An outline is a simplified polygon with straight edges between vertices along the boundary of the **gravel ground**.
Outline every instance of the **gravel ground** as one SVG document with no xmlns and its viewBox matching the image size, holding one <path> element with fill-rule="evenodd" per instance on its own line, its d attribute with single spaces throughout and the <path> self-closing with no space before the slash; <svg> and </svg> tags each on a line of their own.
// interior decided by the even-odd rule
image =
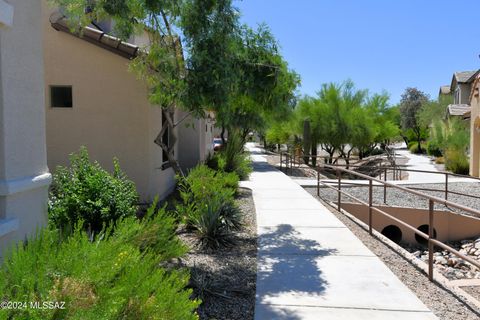
<svg viewBox="0 0 480 320">
<path fill-rule="evenodd" d="M 423 208 L 428 208 L 428 201 L 424 198 L 396 189 L 391 188 L 387 188 L 387 204 L 393 206 L 397 206 Z M 468 183 L 459 183 L 449 183 L 448 187 L 450 191 L 458 192 L 476 196 L 480 196 L 480 183 L 476 182 Z M 473 198 L 465 196 L 457 195 L 449 193 L 448 200 L 480 211 L 480 199 Z M 368 186 L 357 187 L 359 186 L 351 187 L 344 187 L 346 192 L 364 201 L 368 202 Z M 373 187 L 373 204 L 383 204 L 383 187 Z M 321 188 L 321 196 L 330 201 L 336 201 L 337 197 L 337 193 L 333 189 Z M 435 189 L 444 190 L 445 184 L 416 184 L 414 185 L 401 185 L 404 187 L 409 187 Z M 436 196 L 443 199 L 444 195 L 444 191 L 419 191 L 423 193 Z M 450 210 L 443 205 L 435 204 L 436 209 L 445 210 Z M 311 192 L 316 192 L 316 188 L 309 188 Z M 453 210 L 468 214 L 469 213 L 454 209 Z"/>
<path fill-rule="evenodd" d="M 332 209 L 321 200 L 319 200 L 341 221 L 375 254 L 382 260 L 403 283 L 414 292 L 417 296 L 427 307 L 431 309 L 438 318 L 442 320 L 478 320 L 480 317 L 480 311 L 472 308 L 459 299 L 451 292 L 435 283 L 429 282 L 425 273 L 413 265 L 399 253 L 376 238 L 369 235 L 367 231 L 346 216 Z M 317 192 L 313 187 L 310 191 Z"/>
<path fill-rule="evenodd" d="M 253 319 L 254 313 L 256 284 L 257 252 L 257 243 L 255 211 L 251 190 L 240 189 L 237 202 L 244 215 L 244 228 L 234 234 L 235 243 L 233 247 L 207 251 L 200 249 L 197 242 L 192 234 L 183 233 L 179 236 L 190 246 L 191 251 L 181 260 L 191 271 L 191 280 L 195 295 L 201 298 L 203 302 L 197 311 L 201 319 L 209 320 L 218 319 Z"/>
<path fill-rule="evenodd" d="M 480 301 L 480 294 L 479 287 L 477 286 L 462 286 L 461 289 L 462 289 L 473 297 L 479 301 Z"/>
</svg>

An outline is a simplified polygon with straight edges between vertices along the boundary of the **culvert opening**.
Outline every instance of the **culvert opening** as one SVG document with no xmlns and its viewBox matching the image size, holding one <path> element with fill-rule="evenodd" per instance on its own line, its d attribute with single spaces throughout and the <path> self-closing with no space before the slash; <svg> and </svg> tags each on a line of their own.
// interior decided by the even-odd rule
<svg viewBox="0 0 480 320">
<path fill-rule="evenodd" d="M 424 238 L 417 234 L 415 234 L 415 238 L 418 244 L 425 245 L 425 247 L 428 243 L 428 240 Z M 427 224 L 425 224 L 420 226 L 416 229 L 428 235 L 429 233 L 429 225 Z M 433 235 L 435 239 L 437 235 L 437 233 L 434 227 L 433 231 Z"/>
<path fill-rule="evenodd" d="M 402 239 L 402 232 L 400 228 L 394 225 L 387 225 L 380 233 L 388 238 L 392 241 L 398 244 Z"/>
</svg>

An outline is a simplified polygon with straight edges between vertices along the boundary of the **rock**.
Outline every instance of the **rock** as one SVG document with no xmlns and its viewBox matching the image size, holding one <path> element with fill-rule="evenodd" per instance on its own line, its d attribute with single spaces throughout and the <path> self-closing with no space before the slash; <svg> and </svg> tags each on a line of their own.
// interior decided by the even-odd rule
<svg viewBox="0 0 480 320">
<path fill-rule="evenodd" d="M 446 259 L 442 256 L 436 256 L 434 257 L 434 261 L 437 265 L 438 264 L 446 265 L 447 263 L 447 259 Z"/>
<path fill-rule="evenodd" d="M 442 252 L 434 252 L 433 256 L 434 254 L 434 257 L 442 256 Z"/>
<path fill-rule="evenodd" d="M 412 253 L 415 257 L 420 258 L 422 253 L 421 251 L 414 251 L 416 252 Z"/>
<path fill-rule="evenodd" d="M 461 248 L 467 248 L 472 246 L 474 244 L 470 242 L 469 243 L 465 243 L 461 245 Z"/>
<path fill-rule="evenodd" d="M 477 248 L 473 247 L 469 249 L 468 254 L 470 255 L 474 255 L 477 250 Z"/>
<path fill-rule="evenodd" d="M 459 271 L 455 271 L 454 274 L 457 279 L 461 279 L 465 277 L 465 274 L 464 273 Z"/>
<path fill-rule="evenodd" d="M 473 279 L 475 277 L 475 273 L 474 273 L 470 271 L 466 273 L 465 276 L 465 277 L 469 279 Z"/>
<path fill-rule="evenodd" d="M 458 258 L 449 258 L 447 262 L 448 266 L 453 267 L 458 264 L 459 261 Z"/>
<path fill-rule="evenodd" d="M 428 255 L 424 255 L 426 254 L 420 256 L 422 257 L 419 257 L 423 260 L 428 260 Z"/>
<path fill-rule="evenodd" d="M 476 249 L 480 249 L 480 242 L 476 242 L 474 246 Z"/>
</svg>

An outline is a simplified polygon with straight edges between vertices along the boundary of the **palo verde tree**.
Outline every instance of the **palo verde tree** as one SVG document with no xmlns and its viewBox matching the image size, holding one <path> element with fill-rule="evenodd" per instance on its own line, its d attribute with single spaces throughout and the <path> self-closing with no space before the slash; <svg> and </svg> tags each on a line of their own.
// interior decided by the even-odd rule
<svg viewBox="0 0 480 320">
<path fill-rule="evenodd" d="M 323 150 L 329 155 L 327 162 L 332 164 L 334 155 L 337 154 L 343 157 L 348 167 L 353 150 L 357 150 L 361 157 L 368 155 L 379 144 L 386 144 L 398 135 L 399 130 L 392 116 L 392 112 L 388 106 L 388 97 L 387 93 L 369 95 L 367 90 L 357 90 L 351 80 L 340 84 L 332 83 L 324 84 L 315 98 L 306 96 L 300 99 L 295 110 L 296 132 L 301 135 L 306 119 L 309 123 L 312 153 L 317 144 L 321 144 Z"/>
<path fill-rule="evenodd" d="M 298 82 L 298 76 L 289 70 L 278 50 L 278 46 L 273 37 L 265 26 L 255 30 L 239 24 L 239 15 L 230 0 L 174 0 L 166 1 L 144 0 L 50 0 L 63 8 L 73 30 L 96 21 L 110 19 L 114 21 L 114 34 L 122 39 L 127 39 L 136 32 L 146 32 L 150 38 L 149 45 L 131 62 L 131 67 L 148 85 L 150 102 L 161 107 L 166 121 L 155 141 L 165 152 L 172 167 L 179 174 L 184 175 L 173 154 L 176 137 L 174 129 L 186 118 L 174 119 L 175 107 L 187 111 L 187 115 L 203 117 L 206 110 L 216 111 L 218 121 L 222 127 L 232 131 L 241 127 L 244 138 L 251 127 L 260 127 L 263 122 L 263 115 L 290 102 Z M 169 130 L 170 142 L 167 146 L 161 137 Z"/>
</svg>

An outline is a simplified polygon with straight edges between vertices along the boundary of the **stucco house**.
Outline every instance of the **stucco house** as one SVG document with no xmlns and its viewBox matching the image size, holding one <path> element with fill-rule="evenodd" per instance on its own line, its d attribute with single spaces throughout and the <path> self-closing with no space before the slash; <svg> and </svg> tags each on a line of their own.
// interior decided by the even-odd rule
<svg viewBox="0 0 480 320">
<path fill-rule="evenodd" d="M 480 177 L 480 74 L 477 74 L 472 84 L 472 88 L 470 96 L 470 104 L 471 106 L 470 117 L 470 175 L 477 177 Z"/>
<path fill-rule="evenodd" d="M 150 201 L 157 195 L 164 197 L 171 191 L 175 183 L 173 170 L 168 166 L 166 156 L 154 142 L 165 120 L 160 107 L 151 105 L 147 98 L 147 85 L 128 70 L 128 64 L 148 42 L 148 38 L 143 35 L 132 37 L 128 42 L 124 42 L 108 34 L 110 27 L 108 23 L 84 28 L 81 37 L 71 33 L 63 16 L 54 8 L 50 8 L 45 0 L 42 0 L 43 43 L 45 72 L 45 100 L 47 155 L 48 166 L 52 172 L 59 165 L 68 165 L 69 154 L 76 151 L 82 146 L 86 146 L 92 159 L 97 160 L 105 169 L 113 170 L 112 159 L 117 157 L 122 168 L 135 183 L 143 201 Z M 209 118 L 195 119 L 188 116 L 175 130 L 177 140 L 174 146 L 174 152 L 183 169 L 188 169 L 205 159 L 212 149 L 212 139 L 213 123 Z M 174 116 L 176 120 L 182 119 L 187 115 L 178 109 Z M 168 130 L 162 138 L 165 143 L 171 143 Z"/>
<path fill-rule="evenodd" d="M 0 261 L 6 248 L 16 241 L 22 240 L 47 222 L 46 210 L 48 189 L 51 179 L 47 166 L 46 158 L 45 131 L 44 86 L 42 35 L 40 11 L 42 6 L 38 0 L 0 0 Z"/>
<path fill-rule="evenodd" d="M 452 77 L 452 80 L 448 91 L 445 85 L 440 88 L 440 94 L 449 94 L 453 95 L 453 104 L 448 105 L 446 112 L 446 118 L 454 116 L 462 117 L 470 112 L 470 93 L 472 88 L 472 84 L 475 78 L 478 74 L 478 71 L 465 71 L 461 72 L 455 72 Z"/>
</svg>

